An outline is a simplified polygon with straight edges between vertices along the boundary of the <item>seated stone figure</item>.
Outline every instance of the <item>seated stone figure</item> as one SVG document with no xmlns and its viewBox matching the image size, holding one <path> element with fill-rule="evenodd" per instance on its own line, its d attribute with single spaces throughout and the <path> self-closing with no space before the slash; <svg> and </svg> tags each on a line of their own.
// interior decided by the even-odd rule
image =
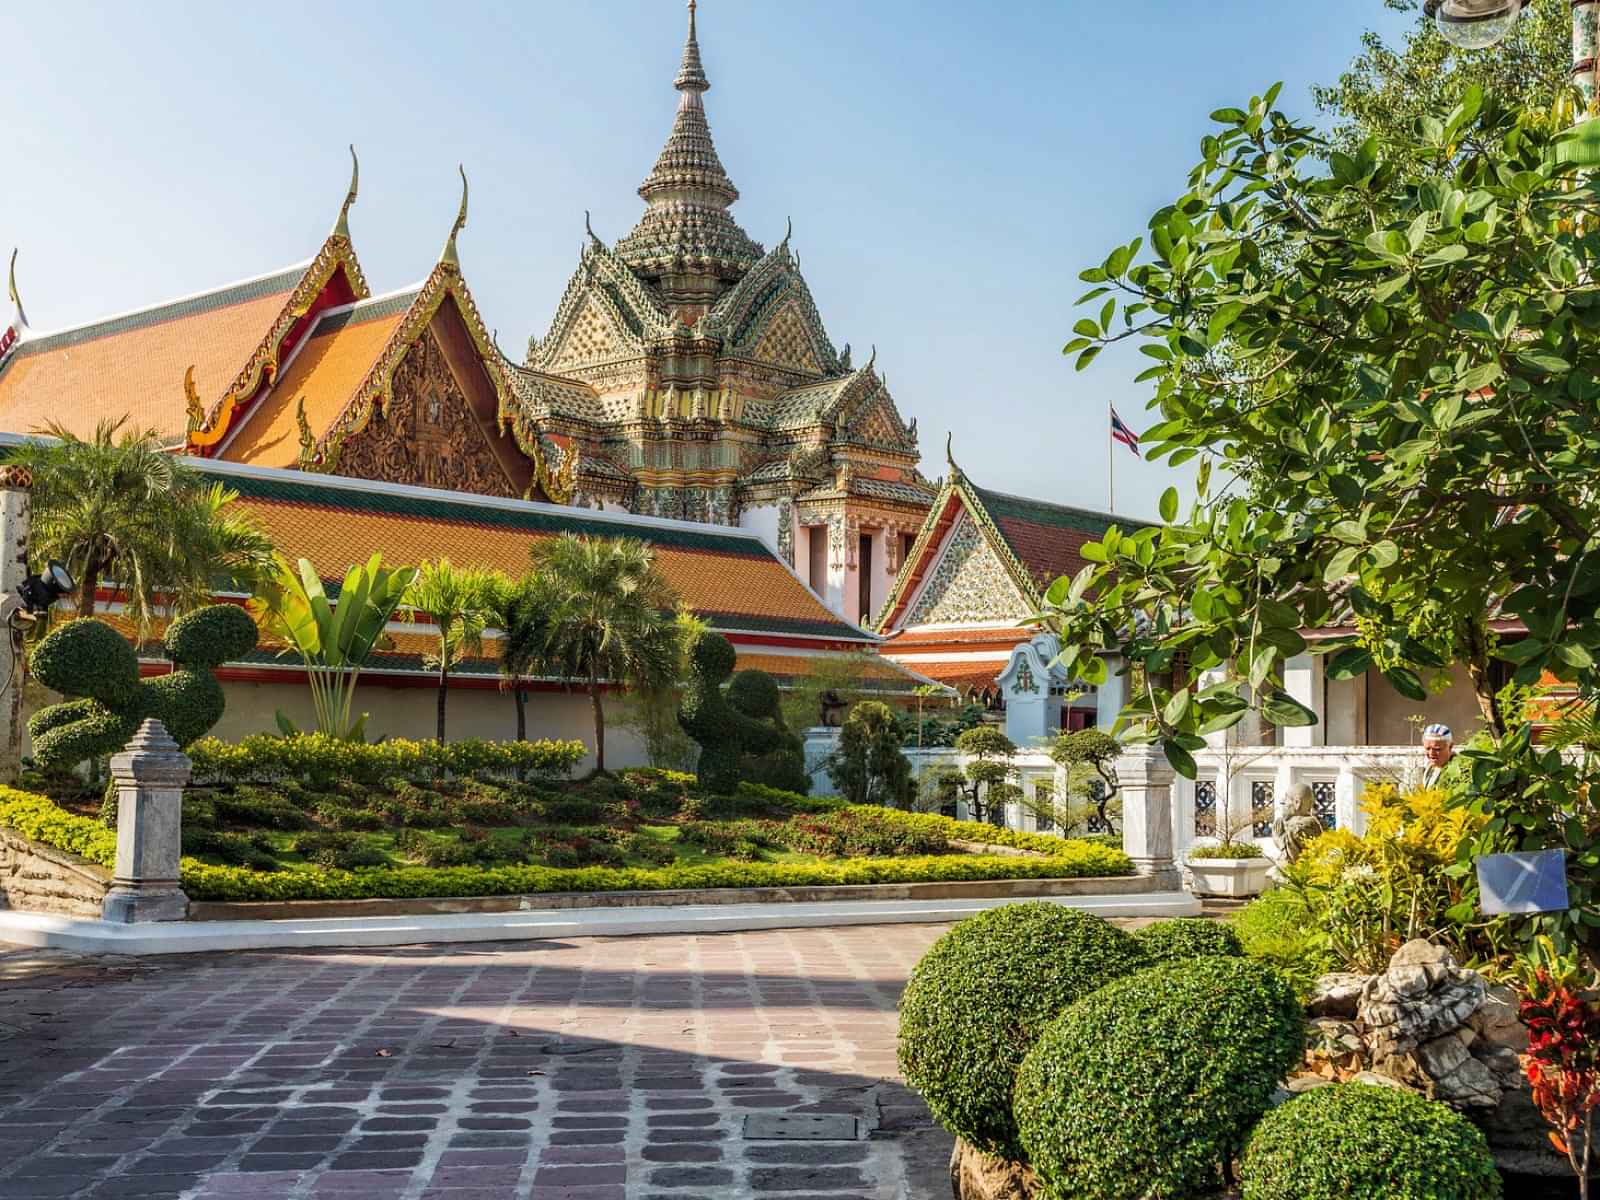
<svg viewBox="0 0 1600 1200">
<path fill-rule="evenodd" d="M 1296 862 L 1309 842 L 1323 832 L 1322 822 L 1314 815 L 1314 793 L 1309 785 L 1302 783 L 1291 789 L 1283 815 L 1273 821 L 1272 831 L 1274 841 L 1285 862 Z"/>
</svg>

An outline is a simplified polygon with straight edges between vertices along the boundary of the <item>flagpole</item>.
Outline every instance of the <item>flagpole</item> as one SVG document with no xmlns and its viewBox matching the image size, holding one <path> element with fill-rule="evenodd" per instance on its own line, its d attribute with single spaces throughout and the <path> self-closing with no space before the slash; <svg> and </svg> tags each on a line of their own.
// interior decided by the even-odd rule
<svg viewBox="0 0 1600 1200">
<path fill-rule="evenodd" d="M 1112 419 L 1112 410 L 1108 401 L 1108 436 L 1107 440 L 1108 458 L 1108 513 L 1114 514 L 1115 510 L 1114 501 L 1114 468 L 1115 456 L 1114 447 L 1115 439 L 1112 435 L 1112 428 L 1110 423 Z"/>
</svg>

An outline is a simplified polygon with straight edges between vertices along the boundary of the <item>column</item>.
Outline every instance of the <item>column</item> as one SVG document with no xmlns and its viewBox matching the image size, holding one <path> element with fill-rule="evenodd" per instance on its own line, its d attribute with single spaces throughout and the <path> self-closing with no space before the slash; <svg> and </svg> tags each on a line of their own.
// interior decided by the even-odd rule
<svg viewBox="0 0 1600 1200">
<path fill-rule="evenodd" d="M 1318 720 L 1315 725 L 1283 727 L 1281 731 L 1281 744 L 1287 746 L 1316 746 L 1326 744 L 1327 720 L 1323 683 L 1323 657 L 1309 654 L 1300 654 L 1287 659 L 1284 664 L 1284 688 L 1290 697 L 1313 712 Z"/>
<path fill-rule="evenodd" d="M 189 903 L 178 882 L 181 850 L 181 807 L 184 787 L 190 776 L 191 764 L 159 720 L 150 717 L 143 722 L 124 751 L 109 760 L 118 795 L 118 826 L 116 865 L 112 886 L 103 903 L 103 918 L 109 922 L 126 923 L 183 920 Z"/>
<path fill-rule="evenodd" d="M 1120 655 L 1104 655 L 1107 672 L 1106 681 L 1097 687 L 1096 728 L 1110 732 L 1126 701 L 1126 677 L 1117 674 L 1126 667 L 1126 662 Z"/>
<path fill-rule="evenodd" d="M 1117 761 L 1116 767 L 1121 793 L 1123 821 L 1123 847 L 1140 875 L 1148 876 L 1155 890 L 1177 890 L 1182 884 L 1174 861 L 1173 840 L 1173 784 L 1175 773 L 1158 746 L 1129 746 Z"/>
<path fill-rule="evenodd" d="M 4 732 L 4 747 L 0 754 L 0 780 L 14 784 L 20 772 L 23 738 L 23 695 L 26 671 L 20 650 L 20 637 L 11 636 L 10 626 L 21 606 L 18 589 L 28 573 L 28 550 L 31 520 L 30 495 L 32 476 L 28 468 L 17 465 L 0 466 L 0 627 L 0 683 L 6 688 L 0 702 L 0 719 Z"/>
</svg>

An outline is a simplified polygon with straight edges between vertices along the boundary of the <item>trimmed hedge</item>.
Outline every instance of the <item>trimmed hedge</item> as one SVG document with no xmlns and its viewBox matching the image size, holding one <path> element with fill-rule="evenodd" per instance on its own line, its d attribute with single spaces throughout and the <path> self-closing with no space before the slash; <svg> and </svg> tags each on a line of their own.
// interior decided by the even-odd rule
<svg viewBox="0 0 1600 1200">
<path fill-rule="evenodd" d="M 46 797 L 0 786 L 0 826 L 8 828 L 31 840 L 72 853 L 108 869 L 115 867 L 116 833 L 95 819 L 76 816 L 62 809 Z"/>
<path fill-rule="evenodd" d="M 347 741 L 319 733 L 291 737 L 252 735 L 232 744 L 211 737 L 198 741 L 187 750 L 197 781 L 266 782 L 286 778 L 307 778 L 318 781 L 349 780 L 373 785 L 390 778 L 430 780 L 442 772 L 465 777 L 484 772 L 520 772 L 524 775 L 563 776 L 584 756 L 585 748 L 581 741 L 498 742 L 471 740 L 444 743 L 395 739 L 376 744 Z"/>
<path fill-rule="evenodd" d="M 1220 922 L 1203 918 L 1177 918 L 1155 923 L 1135 931 L 1134 935 L 1154 963 L 1210 956 L 1244 957 L 1244 950 L 1239 938 L 1232 928 Z"/>
<path fill-rule="evenodd" d="M 861 859 L 837 863 L 739 863 L 657 869 L 613 868 L 563 869 L 535 866 L 437 868 L 407 867 L 352 871 L 291 869 L 269 874 L 184 860 L 181 884 L 191 899 L 229 901 L 448 897 L 641 890 L 822 886 L 897 883 L 1084 877 L 1100 874 L 1099 863 L 1079 857 L 1035 859 L 957 855 L 922 858 Z"/>
<path fill-rule="evenodd" d="M 1304 1048 L 1304 1013 L 1286 982 L 1269 967 L 1244 959 L 1212 957 L 1172 962 L 1120 979 L 1075 1004 L 1046 1030 L 1021 1065 L 1014 1095 L 1015 1117 L 1026 1153 L 1050 1195 L 1086 1200 L 1134 1200 L 1207 1194 L 1224 1186 L 1227 1169 L 1288 1071 L 1301 1061 Z"/>
<path fill-rule="evenodd" d="M 1443 1104 L 1409 1092 L 1368 1084 L 1348 1083 L 1325 1086 L 1297 1097 L 1264 1116 L 1250 1140 L 1241 1165 L 1242 1200 L 1495 1200 L 1502 1195 L 1501 1181 L 1483 1133 L 1463 1116 Z"/>
<path fill-rule="evenodd" d="M 943 1126 L 980 1150 L 1009 1159 L 1025 1158 L 1012 1112 L 1012 1095 L 1019 1066 L 1043 1030 L 1074 1001 L 1147 964 L 1145 954 L 1133 937 L 1095 916 L 1044 901 L 996 908 L 963 921 L 934 944 L 913 969 L 900 1005 L 898 1057 L 902 1072 Z M 1051 860 L 1003 859 L 1017 864 Z"/>
<path fill-rule="evenodd" d="M 1114 847 L 1082 839 L 1073 839 L 1001 828 L 984 822 L 963 821 L 937 814 L 908 813 L 893 809 L 887 810 L 895 820 L 907 827 L 942 834 L 946 839 L 1007 847 L 1052 855 L 1061 853 L 1065 847 L 1093 846 L 1107 855 L 1109 860 L 1121 864 L 1118 868 L 1103 873 L 1123 875 L 1134 873 L 1132 863 L 1118 845 Z"/>
</svg>

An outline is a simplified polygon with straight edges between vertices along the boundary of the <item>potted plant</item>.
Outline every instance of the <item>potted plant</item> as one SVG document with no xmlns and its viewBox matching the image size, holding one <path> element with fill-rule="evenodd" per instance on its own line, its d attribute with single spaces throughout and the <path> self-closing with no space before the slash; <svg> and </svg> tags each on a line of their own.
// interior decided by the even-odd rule
<svg viewBox="0 0 1600 1200">
<path fill-rule="evenodd" d="M 1187 855 L 1187 865 L 1193 880 L 1192 891 L 1199 895 L 1233 898 L 1246 898 L 1261 894 L 1265 889 L 1272 863 L 1257 843 L 1239 836 L 1245 826 L 1232 822 L 1230 818 L 1222 823 L 1220 840 L 1214 844 L 1200 844 L 1191 847 Z"/>
</svg>

